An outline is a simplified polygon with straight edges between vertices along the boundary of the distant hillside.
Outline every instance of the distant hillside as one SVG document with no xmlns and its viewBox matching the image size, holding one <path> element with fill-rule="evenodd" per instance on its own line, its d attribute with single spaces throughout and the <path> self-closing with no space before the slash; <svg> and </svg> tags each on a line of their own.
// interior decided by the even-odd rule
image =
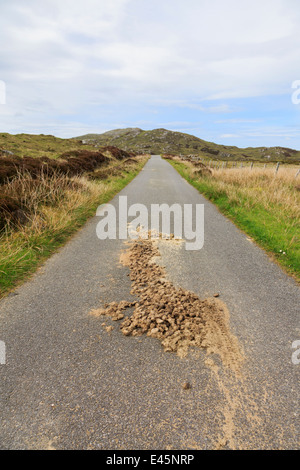
<svg viewBox="0 0 300 470">
<path fill-rule="evenodd" d="M 295 163 L 300 161 L 300 151 L 282 147 L 273 147 L 249 148 L 241 149 L 237 147 L 214 144 L 188 134 L 161 129 L 147 131 L 137 128 L 128 128 L 126 129 L 118 129 L 106 132 L 102 134 L 89 134 L 75 138 L 82 141 L 86 145 L 102 146 L 111 145 L 121 148 L 127 151 L 134 151 L 140 153 L 163 154 L 163 153 L 187 155 L 196 155 L 206 159 L 231 160 L 243 160 L 278 161 Z"/>
</svg>

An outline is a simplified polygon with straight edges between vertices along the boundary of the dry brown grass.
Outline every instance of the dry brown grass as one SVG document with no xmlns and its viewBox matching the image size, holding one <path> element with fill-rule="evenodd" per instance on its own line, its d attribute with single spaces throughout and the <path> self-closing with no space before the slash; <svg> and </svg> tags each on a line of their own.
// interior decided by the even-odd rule
<svg viewBox="0 0 300 470">
<path fill-rule="evenodd" d="M 239 200 L 241 192 L 245 196 L 249 203 L 249 207 L 257 203 L 262 204 L 266 209 L 273 210 L 275 205 L 278 211 L 284 211 L 289 213 L 289 215 L 299 219 L 300 215 L 300 193 L 297 189 L 300 184 L 300 176 L 295 178 L 297 167 L 281 167 L 276 175 L 274 167 L 269 167 L 265 168 L 261 167 L 251 169 L 249 168 L 243 168 L 217 169 L 212 170 L 214 181 L 220 191 L 224 191 L 231 200 Z"/>
<path fill-rule="evenodd" d="M 51 176 L 42 173 L 37 177 L 27 173 L 19 174 L 10 182 L 1 186 L 0 197 L 0 297 L 16 285 L 37 267 L 85 223 L 87 219 L 95 214 L 98 205 L 107 202 L 127 184 L 138 172 L 146 162 L 146 158 L 140 160 L 129 170 L 124 170 L 121 174 L 106 181 L 92 180 L 85 176 L 75 176 L 71 177 L 58 173 Z"/>
<path fill-rule="evenodd" d="M 58 212 L 57 208 L 60 206 L 59 212 L 65 212 L 65 208 L 70 209 L 68 206 L 69 199 L 74 202 L 74 205 L 84 203 L 88 195 L 91 196 L 95 190 L 98 193 L 101 188 L 82 177 L 76 177 L 70 178 L 64 175 L 58 174 L 54 174 L 51 176 L 41 173 L 37 179 L 28 173 L 18 173 L 12 181 L 1 187 L 0 198 L 0 205 L 1 227 L 5 226 L 7 232 L 16 227 L 19 231 L 32 226 L 39 219 L 44 220 L 47 213 L 51 208 L 55 207 L 55 211 Z M 5 201 L 11 201 L 13 204 L 9 207 L 4 206 Z"/>
<path fill-rule="evenodd" d="M 288 165 L 282 165 L 276 174 L 276 165 L 259 166 L 239 168 L 235 167 L 211 169 L 212 174 L 200 174 L 193 162 L 179 161 L 170 162 L 197 190 L 217 205 L 220 210 L 259 244 L 269 252 L 269 254 L 300 281 L 300 174 L 296 177 L 299 167 Z"/>
<path fill-rule="evenodd" d="M 18 251 L 22 251 L 26 247 L 30 249 L 35 240 L 41 239 L 41 244 L 47 244 L 51 238 L 51 234 L 55 235 L 63 232 L 67 227 L 71 227 L 76 221 L 76 215 L 83 208 L 93 206 L 99 199 L 100 194 L 105 195 L 110 189 L 110 185 L 105 185 L 90 181 L 83 177 L 74 177 L 70 179 L 67 177 L 58 175 L 44 181 L 39 181 L 36 185 L 36 180 L 32 180 L 30 175 L 23 176 L 15 180 L 11 186 L 11 193 L 20 204 L 26 215 L 26 223 L 16 224 L 9 217 L 0 238 L 2 255 L 0 260 L 4 262 L 4 252 L 7 258 L 15 257 Z"/>
</svg>

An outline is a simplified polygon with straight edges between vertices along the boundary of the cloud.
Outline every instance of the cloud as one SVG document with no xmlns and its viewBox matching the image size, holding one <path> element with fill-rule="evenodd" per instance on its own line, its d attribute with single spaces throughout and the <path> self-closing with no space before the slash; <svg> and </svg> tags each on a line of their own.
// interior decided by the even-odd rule
<svg viewBox="0 0 300 470">
<path fill-rule="evenodd" d="M 240 112 L 238 100 L 272 95 L 276 97 L 289 93 L 290 83 L 299 78 L 300 40 L 298 29 L 300 17 L 300 4 L 295 0 L 245 0 L 241 3 L 237 0 L 167 0 L 163 2 L 156 0 L 77 0 L 42 0 L 11 0 L 1 3 L 0 30 L 0 80 L 5 81 L 7 88 L 7 111 L 0 110 L 0 126 L 6 130 L 18 128 L 40 128 L 40 123 L 52 122 L 56 133 L 63 132 L 59 122 L 69 122 L 71 130 L 75 121 L 80 128 L 92 127 L 102 129 L 101 121 L 113 125 L 122 114 L 124 124 L 147 118 L 147 114 L 157 112 L 159 122 L 199 122 L 199 115 L 221 115 Z"/>
<path fill-rule="evenodd" d="M 253 119 L 237 118 L 233 118 L 231 119 L 224 119 L 215 121 L 216 124 L 237 124 L 252 123 L 256 123 L 262 121 L 259 119 Z"/>
<path fill-rule="evenodd" d="M 259 129 L 246 132 L 245 135 L 246 135 L 250 137 L 274 137 L 279 138 L 277 137 L 286 138 L 291 138 L 300 137 L 300 130 L 297 128 L 287 128 L 289 127 L 281 128 L 274 127 L 272 128 L 264 129 Z"/>
<path fill-rule="evenodd" d="M 240 136 L 236 134 L 223 134 L 219 137 L 223 138 L 227 138 L 225 139 L 230 138 L 237 138 Z"/>
</svg>

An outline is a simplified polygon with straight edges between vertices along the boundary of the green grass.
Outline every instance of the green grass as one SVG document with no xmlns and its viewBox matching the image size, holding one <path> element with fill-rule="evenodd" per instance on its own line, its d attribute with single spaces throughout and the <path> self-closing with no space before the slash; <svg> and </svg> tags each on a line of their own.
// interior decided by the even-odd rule
<svg viewBox="0 0 300 470">
<path fill-rule="evenodd" d="M 25 227 L 24 230 L 17 231 L 13 231 L 3 235 L 0 239 L 0 297 L 2 297 L 19 285 L 38 269 L 46 259 L 55 252 L 69 240 L 71 236 L 77 232 L 86 222 L 91 217 L 95 215 L 97 207 L 101 204 L 106 203 L 110 200 L 129 183 L 140 171 L 144 165 L 145 161 L 139 163 L 137 167 L 130 171 L 124 172 L 122 176 L 112 177 L 104 182 L 90 182 L 89 184 L 93 185 L 93 196 L 87 199 L 83 199 L 73 210 L 68 212 L 68 217 L 62 216 L 60 207 L 55 207 L 51 210 L 50 215 L 47 219 L 48 223 L 40 229 L 36 229 L 29 227 Z M 51 223 L 51 215 L 53 211 L 53 223 Z M 97 185 L 100 187 L 97 192 Z M 64 202 L 60 203 L 63 207 Z"/>
<path fill-rule="evenodd" d="M 190 168 L 185 164 L 174 161 L 170 161 L 173 167 L 193 186 L 203 195 L 217 206 L 222 213 L 230 219 L 241 229 L 253 239 L 263 248 L 290 274 L 300 281 L 300 266 L 299 221 L 288 207 L 285 207 L 284 200 L 280 203 L 276 203 L 271 200 L 267 206 L 250 194 L 243 185 L 235 185 L 233 194 L 233 186 L 219 181 L 215 178 L 210 176 L 203 176 L 201 177 L 192 175 Z"/>
</svg>

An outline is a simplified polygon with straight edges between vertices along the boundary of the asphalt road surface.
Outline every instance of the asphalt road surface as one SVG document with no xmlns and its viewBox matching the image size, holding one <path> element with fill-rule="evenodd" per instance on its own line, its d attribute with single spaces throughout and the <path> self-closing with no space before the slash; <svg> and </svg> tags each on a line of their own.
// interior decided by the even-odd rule
<svg viewBox="0 0 300 470">
<path fill-rule="evenodd" d="M 119 194 L 128 196 L 128 203 L 142 203 L 148 207 L 153 203 L 205 204 L 205 244 L 201 251 L 186 251 L 184 245 L 161 244 L 162 260 L 170 280 L 176 285 L 191 290 L 204 299 L 218 293 L 230 312 L 230 327 L 244 351 L 245 361 L 241 378 L 234 377 L 220 365 L 219 372 L 208 367 L 206 351 L 193 349 L 185 359 L 163 351 L 160 341 L 149 337 L 124 337 L 116 323 L 106 319 L 106 324 L 115 326 L 110 334 L 102 327 L 103 319 L 90 316 L 90 311 L 112 301 L 132 300 L 129 270 L 118 262 L 125 243 L 120 240 L 100 241 L 96 235 L 97 217 L 93 218 L 66 246 L 48 260 L 32 279 L 0 302 L 0 340 L 6 343 L 6 365 L 0 365 L 0 396 L 1 404 L 0 449 L 7 449 L 216 449 L 242 448 L 259 449 L 299 449 L 299 388 L 300 366 L 292 363 L 292 343 L 300 339 L 299 310 L 300 290 L 294 280 L 288 276 L 260 249 L 179 176 L 168 162 L 154 155 L 135 179 Z M 184 390 L 182 386 L 186 381 L 191 384 L 191 390 Z M 117 207 L 119 195 L 112 201 Z"/>
</svg>

